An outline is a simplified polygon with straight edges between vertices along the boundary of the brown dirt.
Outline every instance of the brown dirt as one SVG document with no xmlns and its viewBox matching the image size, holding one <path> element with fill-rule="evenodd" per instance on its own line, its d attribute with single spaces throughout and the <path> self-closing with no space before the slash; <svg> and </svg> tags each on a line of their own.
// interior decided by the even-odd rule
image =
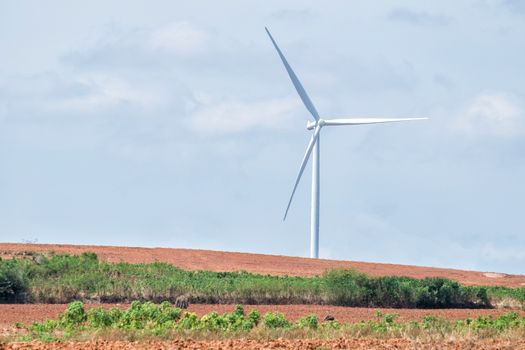
<svg viewBox="0 0 525 350">
<path fill-rule="evenodd" d="M 166 341 L 144 341 L 140 342 L 112 341 L 64 342 L 49 343 L 33 342 L 20 344 L 18 343 L 0 344 L 0 349 L 76 349 L 177 349 L 305 349 L 309 350 L 320 349 L 421 349 L 452 349 L 456 350 L 463 349 L 499 349 L 525 349 L 525 340 L 495 340 L 491 339 L 477 340 L 455 340 L 415 341 L 404 339 L 389 339 L 385 340 L 369 338 L 341 338 L 332 340 L 302 339 L 290 340 L 286 339 L 266 340 L 252 340 L 244 339 L 213 341 L 178 340 Z"/>
<path fill-rule="evenodd" d="M 35 244 L 0 243 L 0 257 L 7 258 L 20 255 L 27 251 L 78 254 L 85 252 L 95 252 L 101 258 L 111 262 L 118 262 L 145 263 L 158 261 L 166 262 L 187 270 L 238 271 L 243 270 L 254 273 L 278 275 L 310 276 L 322 274 L 325 270 L 335 268 L 353 268 L 359 271 L 375 276 L 393 275 L 417 278 L 432 277 L 442 277 L 451 279 L 465 285 L 495 285 L 511 287 L 520 287 L 525 286 L 525 275 L 512 275 L 500 273 L 467 271 L 462 270 L 404 265 L 332 260 L 244 253 L 188 249 L 150 248 L 103 246 L 58 245 Z"/>
<path fill-rule="evenodd" d="M 377 319 L 375 315 L 377 309 L 384 313 L 398 313 L 400 321 L 419 320 L 424 316 L 430 314 L 452 320 L 471 318 L 483 315 L 496 317 L 511 311 L 500 309 L 433 309 L 429 310 L 415 309 L 363 308 L 328 306 L 313 305 L 256 305 L 252 306 L 245 306 L 246 313 L 253 309 L 257 309 L 263 314 L 269 311 L 276 311 L 284 313 L 287 318 L 293 321 L 314 312 L 321 321 L 327 315 L 333 315 L 338 322 L 355 322 L 363 320 L 372 320 Z M 47 319 L 56 319 L 66 308 L 67 304 L 0 304 L 0 327 L 7 329 L 13 327 L 17 321 L 24 324 L 29 324 Z M 188 311 L 196 313 L 201 316 L 214 310 L 221 314 L 233 311 L 235 305 L 223 305 L 193 304 L 189 306 Z M 130 304 L 87 304 L 86 309 L 97 306 L 108 308 L 114 307 L 127 308 Z M 517 311 L 520 315 L 525 316 L 525 311 Z"/>
</svg>

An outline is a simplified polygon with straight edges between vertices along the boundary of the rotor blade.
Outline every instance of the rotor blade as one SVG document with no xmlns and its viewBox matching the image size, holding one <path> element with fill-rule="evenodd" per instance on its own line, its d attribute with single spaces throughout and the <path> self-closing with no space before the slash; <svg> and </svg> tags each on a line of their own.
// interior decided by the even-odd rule
<svg viewBox="0 0 525 350">
<path fill-rule="evenodd" d="M 348 119 L 328 119 L 324 121 L 324 125 L 328 126 L 351 125 L 373 124 L 380 123 L 397 122 L 408 121 L 425 120 L 429 118 L 350 118 Z"/>
<path fill-rule="evenodd" d="M 266 26 L 265 29 L 270 38 L 282 61 L 285 67 L 292 82 L 304 104 L 308 110 L 316 120 L 319 120 L 319 115 L 315 107 L 311 101 L 304 88 L 289 64 L 275 41 Z"/>
<path fill-rule="evenodd" d="M 313 147 L 317 141 L 319 133 L 321 129 L 321 126 L 317 125 L 315 129 L 311 139 L 308 145 L 297 177 L 287 206 L 283 220 L 283 222 L 286 218 L 294 195 L 299 182 L 312 151 Z"/>
</svg>

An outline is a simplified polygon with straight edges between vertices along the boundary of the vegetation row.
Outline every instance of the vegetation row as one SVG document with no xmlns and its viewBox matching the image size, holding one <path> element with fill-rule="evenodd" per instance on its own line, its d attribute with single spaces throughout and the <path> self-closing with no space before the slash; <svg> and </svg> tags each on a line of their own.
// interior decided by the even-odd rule
<svg viewBox="0 0 525 350">
<path fill-rule="evenodd" d="M 489 308 L 502 299 L 525 305 L 525 288 L 463 286 L 451 280 L 440 278 L 417 279 L 393 276 L 373 277 L 351 270 L 331 270 L 320 276 L 308 277 L 275 276 L 238 272 L 186 271 L 165 263 L 137 264 L 123 263 L 111 263 L 98 260 L 94 253 L 85 253 L 81 255 L 44 255 L 32 254 L 31 258 L 0 260 L 0 302 L 41 303 L 66 303 L 76 300 L 103 302 L 130 302 L 134 300 L 160 302 L 165 300 L 173 303 L 180 296 L 184 296 L 192 303 L 269 304 L 322 304 L 350 306 L 409 308 Z"/>
<path fill-rule="evenodd" d="M 196 314 L 173 308 L 167 301 L 157 305 L 150 302 L 141 303 L 135 300 L 127 310 L 115 309 L 92 308 L 86 312 L 82 303 L 77 301 L 70 304 L 64 313 L 56 320 L 48 320 L 28 326 L 17 325 L 23 335 L 18 340 L 25 341 L 37 339 L 45 341 L 51 341 L 73 339 L 88 339 L 93 336 L 98 337 L 123 338 L 127 340 L 135 340 L 154 337 L 167 339 L 186 337 L 197 338 L 260 337 L 277 337 L 290 336 L 303 337 L 386 336 L 420 338 L 425 335 L 430 336 L 448 336 L 473 338 L 471 336 L 491 337 L 502 336 L 521 339 L 525 338 L 525 317 L 521 317 L 516 313 L 509 313 L 498 318 L 482 317 L 457 321 L 449 321 L 428 315 L 418 321 L 396 322 L 397 314 L 383 314 L 377 310 L 377 319 L 349 324 L 341 324 L 336 321 L 328 321 L 320 322 L 314 314 L 300 318 L 294 323 L 286 319 L 282 313 L 267 312 L 262 318 L 257 310 L 252 310 L 246 315 L 243 305 L 237 305 L 233 312 L 220 315 L 214 311 L 199 318 Z"/>
</svg>

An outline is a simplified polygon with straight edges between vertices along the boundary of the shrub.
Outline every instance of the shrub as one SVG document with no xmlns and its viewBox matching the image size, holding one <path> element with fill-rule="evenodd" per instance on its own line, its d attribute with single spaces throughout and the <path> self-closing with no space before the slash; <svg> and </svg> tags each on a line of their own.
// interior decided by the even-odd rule
<svg viewBox="0 0 525 350">
<path fill-rule="evenodd" d="M 256 326 L 259 324 L 260 318 L 260 314 L 258 310 L 254 309 L 250 311 L 248 315 L 248 320 Z"/>
<path fill-rule="evenodd" d="M 103 308 L 97 307 L 98 308 L 93 308 L 87 311 L 87 318 L 89 326 L 93 328 L 102 328 L 111 326 L 113 323 L 112 319 L 109 316 L 109 312 L 107 312 Z"/>
<path fill-rule="evenodd" d="M 59 326 L 59 322 L 58 322 L 54 320 L 46 320 L 41 323 L 33 323 L 28 329 L 33 332 L 40 333 L 48 333 L 52 332 Z"/>
<path fill-rule="evenodd" d="M 426 278 L 421 280 L 405 277 L 390 276 L 376 277 L 370 277 L 352 270 L 330 270 L 323 277 L 325 286 L 331 303 L 338 305 L 351 306 L 386 307 L 425 308 L 462 307 L 486 307 L 490 306 L 486 287 L 470 287 L 460 286 L 457 282 L 441 278 Z"/>
<path fill-rule="evenodd" d="M 174 308 L 169 302 L 165 301 L 159 305 L 160 314 L 158 315 L 157 322 L 162 323 L 164 323 L 170 321 L 177 321 L 181 318 L 182 310 L 179 308 Z"/>
<path fill-rule="evenodd" d="M 384 322 L 388 324 L 392 324 L 396 321 L 394 320 L 399 317 L 399 314 L 395 313 L 389 313 L 384 315 Z"/>
<path fill-rule="evenodd" d="M 225 330 L 227 329 L 229 324 L 228 320 L 224 317 L 220 315 L 215 311 L 212 311 L 201 318 L 199 326 L 200 328 L 208 330 L 208 331 Z"/>
<path fill-rule="evenodd" d="M 23 266 L 16 260 L 12 259 L 10 260 L 0 260 L 0 302 L 22 302 L 26 300 L 26 294 L 28 289 Z"/>
<path fill-rule="evenodd" d="M 318 320 L 316 314 L 312 314 L 307 316 L 300 318 L 296 321 L 296 327 L 298 328 L 317 329 L 318 327 Z"/>
<path fill-rule="evenodd" d="M 267 328 L 275 329 L 276 328 L 289 328 L 292 324 L 286 319 L 282 313 L 276 312 L 267 312 L 264 316 L 264 326 Z"/>
<path fill-rule="evenodd" d="M 173 308 L 168 302 L 164 302 L 159 305 L 149 302 L 142 303 L 138 301 L 134 301 L 129 308 L 120 315 L 118 319 L 120 328 L 129 329 L 141 329 L 149 325 L 152 327 L 156 326 L 165 328 L 167 325 L 171 325 L 181 317 L 182 311 L 178 308 Z M 113 311 L 115 315 L 114 318 L 118 315 L 117 311 Z"/>
<path fill-rule="evenodd" d="M 248 331 L 256 327 L 257 325 L 250 320 L 248 319 L 244 319 L 246 320 L 242 320 L 241 324 L 239 329 L 243 331 Z"/>
<path fill-rule="evenodd" d="M 227 313 L 223 315 L 223 316 L 226 321 L 228 330 L 237 330 L 242 329 L 244 320 L 244 316 L 239 314 L 234 311 L 233 313 Z M 251 329 L 252 327 L 248 328 Z"/>
<path fill-rule="evenodd" d="M 120 323 L 120 319 L 122 315 L 122 311 L 118 308 L 113 308 L 109 310 L 99 307 L 88 310 L 87 314 L 88 326 L 92 328 L 104 328 L 118 325 Z"/>
<path fill-rule="evenodd" d="M 198 329 L 199 327 L 200 322 L 195 313 L 185 313 L 177 324 L 175 328 L 182 330 L 189 330 Z"/>
<path fill-rule="evenodd" d="M 243 305 L 239 305 L 239 304 L 235 306 L 235 310 L 234 313 L 239 316 L 244 316 L 244 309 Z"/>
<path fill-rule="evenodd" d="M 69 328 L 74 327 L 82 323 L 87 320 L 87 315 L 84 309 L 83 303 L 79 301 L 76 301 L 69 304 L 68 307 L 62 315 L 60 321 L 65 328 Z"/>
<path fill-rule="evenodd" d="M 360 305 L 364 306 L 369 304 L 369 292 L 370 288 L 367 287 L 368 278 L 364 274 L 351 270 L 334 269 L 334 270 L 327 271 L 323 277 L 325 288 L 327 289 L 329 296 L 331 302 L 337 305 L 350 306 L 356 306 Z"/>
</svg>

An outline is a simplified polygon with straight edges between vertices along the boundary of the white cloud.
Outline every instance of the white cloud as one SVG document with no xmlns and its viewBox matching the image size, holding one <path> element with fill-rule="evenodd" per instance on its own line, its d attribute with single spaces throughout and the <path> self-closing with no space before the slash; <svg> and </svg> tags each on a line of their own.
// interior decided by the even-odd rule
<svg viewBox="0 0 525 350">
<path fill-rule="evenodd" d="M 514 102 L 513 97 L 505 93 L 483 93 L 474 98 L 460 114 L 456 126 L 457 130 L 471 136 L 491 136 L 505 138 L 511 138 L 520 135 L 524 132 L 524 114 L 518 104 Z"/>
<path fill-rule="evenodd" d="M 259 127 L 273 129 L 283 129 L 290 125 L 290 121 L 295 117 L 299 109 L 300 104 L 297 98 L 288 97 L 284 98 L 272 99 L 259 102 L 247 102 L 232 100 L 215 103 L 209 102 L 199 106 L 189 115 L 189 126 L 195 130 L 216 133 L 232 133 L 241 132 Z"/>
<path fill-rule="evenodd" d="M 395 8 L 388 13 L 387 18 L 390 20 L 399 21 L 415 25 L 424 25 L 443 26 L 448 24 L 452 21 L 450 18 L 441 14 L 437 14 L 429 13 L 421 11 L 414 11 L 410 9 L 406 8 Z"/>
<path fill-rule="evenodd" d="M 124 104 L 128 104 L 146 110 L 151 110 L 166 103 L 166 98 L 165 93 L 158 89 L 134 84 L 126 80 L 98 75 L 92 75 L 88 78 L 77 78 L 75 82 L 89 87 L 89 93 L 63 97 L 47 101 L 48 109 L 52 111 L 83 113 L 105 110 Z"/>
<path fill-rule="evenodd" d="M 47 118 L 66 114 L 70 116 L 101 115 L 119 108 L 127 107 L 137 113 L 154 111 L 162 108 L 172 103 L 174 90 L 167 82 L 140 77 L 126 76 L 122 77 L 112 73 L 87 72 L 74 74 L 74 76 L 60 73 L 38 75 L 26 77 L 17 75 L 8 80 L 0 81 L 0 91 L 5 90 L 5 103 L 0 100 L 0 120 L 3 115 Z"/>
<path fill-rule="evenodd" d="M 196 54 L 202 53 L 205 49 L 208 38 L 207 33 L 194 27 L 186 22 L 174 22 L 176 23 L 171 23 L 153 32 L 150 40 L 150 44 L 153 49 L 161 50 L 184 56 L 192 56 Z"/>
</svg>

